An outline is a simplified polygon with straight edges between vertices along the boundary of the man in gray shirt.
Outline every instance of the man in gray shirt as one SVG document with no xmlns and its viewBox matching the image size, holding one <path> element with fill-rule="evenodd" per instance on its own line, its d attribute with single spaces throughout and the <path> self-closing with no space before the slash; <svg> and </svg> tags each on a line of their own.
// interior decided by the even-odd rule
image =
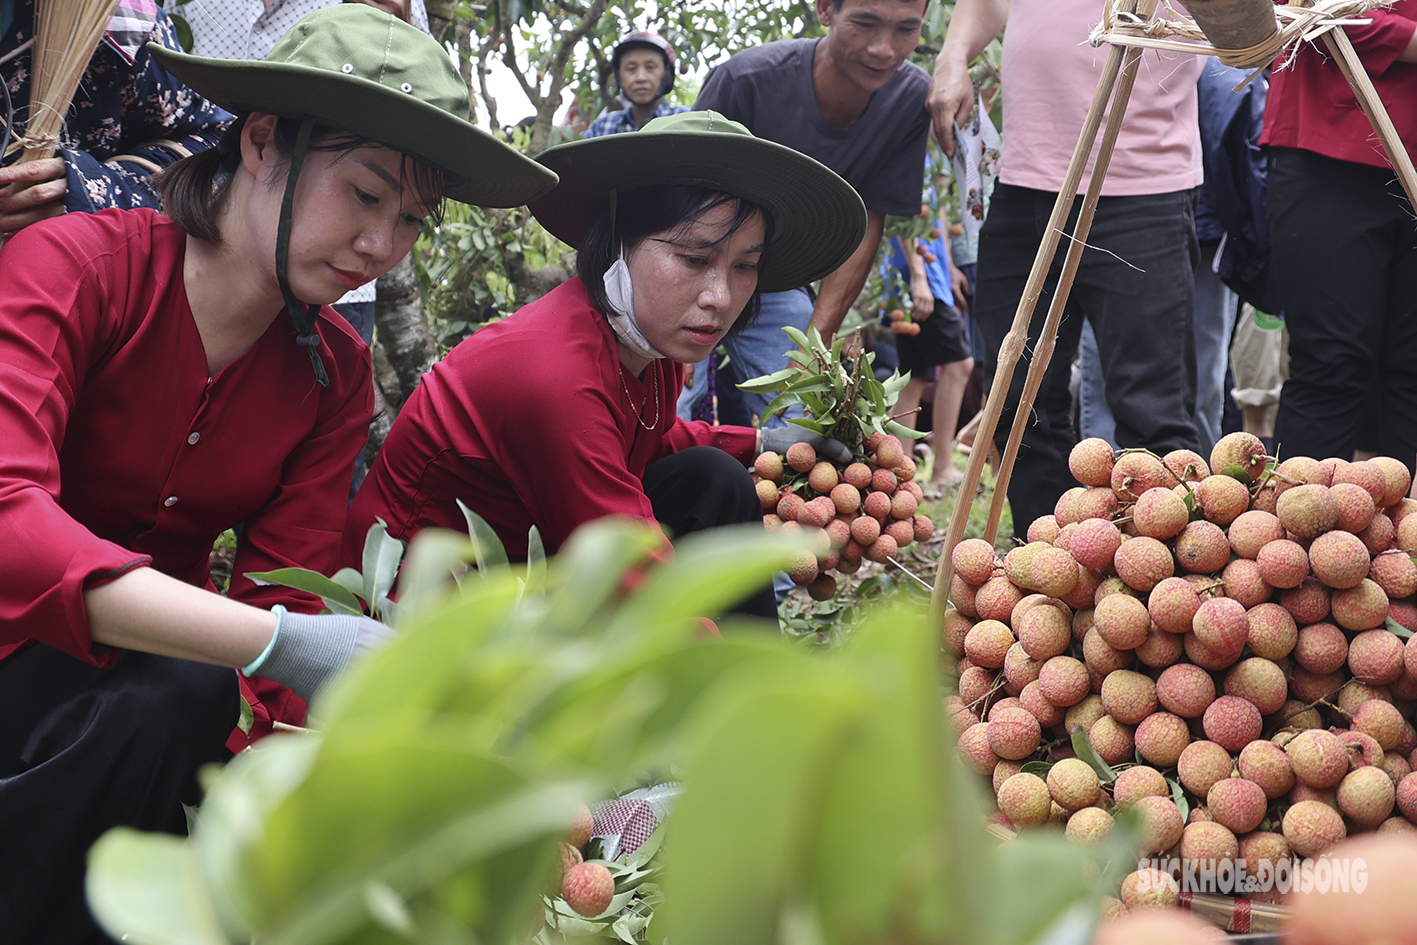
<svg viewBox="0 0 1417 945">
<path fill-rule="evenodd" d="M 865 283 L 879 247 L 886 215 L 914 215 L 920 211 L 929 118 L 925 105 L 930 76 L 921 68 L 905 61 L 918 42 L 927 0 L 817 0 L 817 12 L 829 34 L 820 40 L 783 40 L 740 52 L 712 71 L 696 102 L 695 109 L 716 111 L 747 126 L 756 135 L 791 147 L 829 166 L 859 191 L 868 211 L 868 229 L 857 251 L 837 271 L 823 279 L 814 299 L 808 288 L 763 295 L 761 316 L 752 326 L 724 340 L 737 380 L 775 372 L 788 364 L 783 352 L 793 347 L 780 329 L 787 324 L 805 330 L 810 322 L 830 339 Z M 768 400 L 761 395 L 745 395 L 752 410 L 760 415 Z M 779 414 L 770 425 L 786 422 Z"/>
</svg>

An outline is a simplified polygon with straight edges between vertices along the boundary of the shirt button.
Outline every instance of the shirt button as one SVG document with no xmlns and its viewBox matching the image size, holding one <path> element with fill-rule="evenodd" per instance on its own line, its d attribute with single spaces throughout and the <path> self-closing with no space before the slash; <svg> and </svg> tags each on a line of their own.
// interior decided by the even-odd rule
<svg viewBox="0 0 1417 945">
<path fill-rule="evenodd" d="M 192 432 L 187 439 L 188 445 L 196 445 L 200 439 L 200 434 L 197 432 Z"/>
<path fill-rule="evenodd" d="M 165 499 L 163 504 L 167 507 L 171 507 L 175 505 L 178 501 L 178 497 L 174 496 L 170 496 Z"/>
</svg>

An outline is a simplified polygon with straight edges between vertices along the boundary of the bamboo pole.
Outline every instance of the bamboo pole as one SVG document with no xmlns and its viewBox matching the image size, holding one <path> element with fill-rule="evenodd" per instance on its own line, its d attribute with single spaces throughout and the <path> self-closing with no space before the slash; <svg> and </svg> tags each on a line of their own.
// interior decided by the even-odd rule
<svg viewBox="0 0 1417 945">
<path fill-rule="evenodd" d="M 1027 339 L 1028 329 L 1087 161 L 1102 123 L 1102 116 L 1117 81 L 1125 53 L 1122 47 L 1113 45 L 1109 48 L 1087 117 L 1082 128 L 1040 246 L 1018 305 L 1013 322 L 1000 347 L 997 367 L 975 437 L 975 445 L 958 489 L 958 496 L 939 561 L 930 609 L 935 618 L 942 619 L 953 575 L 951 552 L 964 535 L 972 500 L 976 493 L 1015 369 Z M 1129 12 L 1136 9 L 1134 1 L 1121 5 Z M 1155 0 L 1147 0 L 1154 8 Z"/>
<path fill-rule="evenodd" d="M 1373 84 L 1347 34 L 1342 28 L 1333 28 L 1324 33 L 1322 38 L 1354 92 L 1359 104 L 1375 130 L 1413 208 L 1417 210 L 1417 170 Z"/>
<path fill-rule="evenodd" d="M 986 526 L 985 538 L 992 543 L 995 539 L 1006 497 L 1006 488 L 1020 448 L 1022 436 L 1029 421 L 1029 412 L 1022 407 L 1034 403 L 1056 346 L 1057 332 L 1077 273 L 1111 159 L 1135 82 L 1143 49 L 1132 48 L 1127 50 L 1112 102 L 1108 120 L 1086 194 L 1073 230 L 1063 268 L 1029 366 L 1024 387 L 1003 456 Z M 1149 18 L 1157 5 L 1157 0 L 1143 0 L 1139 12 Z"/>
</svg>

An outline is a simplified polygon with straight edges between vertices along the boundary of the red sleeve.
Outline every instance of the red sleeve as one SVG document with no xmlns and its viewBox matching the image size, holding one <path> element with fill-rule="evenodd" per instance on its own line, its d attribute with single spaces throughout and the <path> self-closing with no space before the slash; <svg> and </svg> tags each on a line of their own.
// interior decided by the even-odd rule
<svg viewBox="0 0 1417 945">
<path fill-rule="evenodd" d="M 1417 21 L 1388 10 L 1376 9 L 1362 15 L 1372 20 L 1371 24 L 1344 27 L 1367 72 L 1374 78 L 1381 77 L 1395 64 L 1411 42 L 1417 27 Z"/>
<path fill-rule="evenodd" d="M 99 244 L 110 230 L 61 219 L 23 229 L 0 252 L 0 444 L 0 574 L 0 648 L 34 638 L 94 665 L 112 665 L 117 653 L 91 642 L 83 590 L 150 562 L 148 558 L 97 537 L 60 508 L 60 450 L 71 413 L 91 363 L 100 358 L 121 323 L 124 292 Z"/>
<path fill-rule="evenodd" d="M 727 452 L 746 466 L 750 466 L 756 457 L 757 430 L 753 428 L 726 425 L 722 426 L 711 425 L 704 421 L 685 421 L 681 418 L 676 418 L 676 422 L 664 436 L 662 449 L 656 458 L 660 458 L 693 446 L 711 446 Z"/>
</svg>

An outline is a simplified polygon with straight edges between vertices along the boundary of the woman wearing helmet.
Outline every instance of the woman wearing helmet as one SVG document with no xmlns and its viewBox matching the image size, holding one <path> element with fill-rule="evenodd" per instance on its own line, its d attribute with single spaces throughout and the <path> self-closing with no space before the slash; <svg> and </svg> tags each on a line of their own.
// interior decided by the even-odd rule
<svg viewBox="0 0 1417 945">
<path fill-rule="evenodd" d="M 0 850 L 0 942 L 105 942 L 89 920 L 82 890 L 83 856 L 97 835 L 117 824 L 179 832 L 186 828 L 181 802 L 196 803 L 196 768 L 228 756 L 223 746 L 239 715 L 237 667 L 310 698 L 329 674 L 384 634 L 379 623 L 359 617 L 317 616 L 318 599 L 275 587 L 256 588 L 243 574 L 296 565 L 329 571 L 335 560 L 352 466 L 372 413 L 371 362 L 364 344 L 327 306 L 349 289 L 387 271 L 412 248 L 421 220 L 447 198 L 509 207 L 543 194 L 556 177 L 470 125 L 467 89 L 436 40 L 369 6 L 346 4 L 316 12 L 292 29 L 264 62 L 210 60 L 155 48 L 166 69 L 239 117 L 217 147 L 177 163 L 158 179 L 166 216 L 144 209 L 68 215 L 29 226 L 0 251 L 0 563 Z M 241 531 L 229 598 L 211 592 L 207 561 L 214 538 L 235 525 Z"/>
<path fill-rule="evenodd" d="M 688 107 L 665 102 L 664 97 L 673 87 L 675 80 L 675 53 L 673 47 L 660 35 L 644 31 L 633 31 L 621 38 L 612 51 L 611 71 L 618 89 L 618 99 L 625 104 L 625 109 L 605 113 L 595 119 L 582 137 L 589 138 L 639 130 L 653 119 L 687 111 Z"/>
<path fill-rule="evenodd" d="M 459 500 L 488 521 L 514 559 L 526 555 L 532 525 L 552 552 L 581 524 L 612 514 L 660 523 L 673 535 L 729 523 L 760 520 L 762 509 L 746 469 L 763 446 L 780 451 L 801 438 L 840 462 L 851 456 L 845 446 L 793 426 L 767 431 L 683 421 L 674 412 L 685 365 L 701 361 L 725 335 L 756 316 L 759 292 L 814 281 L 851 254 L 866 224 L 858 194 L 829 169 L 789 148 L 758 138 L 714 112 L 691 112 L 654 120 L 641 133 L 579 141 L 545 151 L 539 160 L 561 176 L 561 185 L 530 208 L 551 233 L 578 249 L 578 276 L 513 315 L 472 335 L 433 368 L 401 412 L 350 511 L 343 556 L 353 561 L 369 526 L 380 517 L 394 536 L 406 540 L 425 526 L 464 528 Z M 775 618 L 775 605 L 767 588 L 741 610 Z"/>
</svg>

